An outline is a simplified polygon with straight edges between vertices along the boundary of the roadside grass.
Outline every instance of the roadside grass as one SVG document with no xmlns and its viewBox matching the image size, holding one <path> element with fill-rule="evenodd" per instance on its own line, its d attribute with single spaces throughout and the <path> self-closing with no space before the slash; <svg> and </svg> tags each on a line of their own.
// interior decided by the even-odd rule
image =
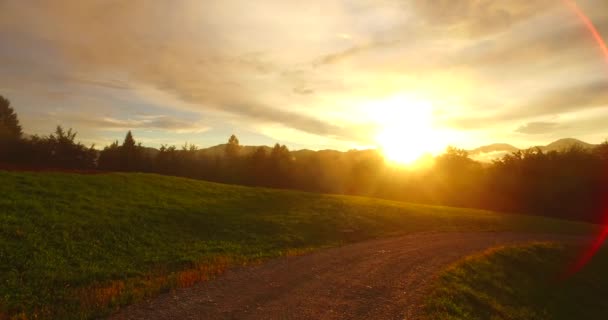
<svg viewBox="0 0 608 320">
<path fill-rule="evenodd" d="M 562 277 L 566 269 L 581 250 L 580 246 L 540 243 L 531 245 L 497 248 L 489 250 L 483 254 L 471 256 L 450 267 L 439 276 L 425 306 L 425 319 L 454 320 L 464 319 L 471 320 L 482 319 L 503 320 L 520 319 L 539 320 L 550 319 L 554 320 L 579 319 L 605 319 L 608 313 L 608 304 L 605 299 L 608 295 L 608 250 L 604 249 L 581 271 L 569 277 Z"/>
<path fill-rule="evenodd" d="M 174 288 L 187 286 L 213 277 L 232 266 L 254 263 L 269 258 L 367 239 L 415 232 L 470 231 L 505 231 L 559 233 L 575 233 L 590 232 L 592 225 L 531 216 L 500 214 L 487 211 L 411 204 L 359 197 L 338 196 L 226 185 L 160 175 L 115 173 L 90 175 L 62 173 L 0 172 L 0 318 L 75 319 L 100 317 L 106 315 L 119 307 Z"/>
</svg>

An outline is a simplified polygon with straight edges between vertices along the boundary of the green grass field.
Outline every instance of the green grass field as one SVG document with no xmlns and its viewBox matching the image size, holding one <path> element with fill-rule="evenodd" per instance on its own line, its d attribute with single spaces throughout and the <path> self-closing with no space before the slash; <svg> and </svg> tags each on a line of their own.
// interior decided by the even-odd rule
<svg viewBox="0 0 608 320">
<path fill-rule="evenodd" d="M 419 205 L 358 197 L 336 196 L 225 185 L 186 179 L 147 174 L 88 174 L 0 172 L 0 317 L 43 318 L 89 318 L 106 314 L 117 307 L 176 287 L 187 286 L 215 275 L 230 266 L 313 249 L 366 239 L 423 231 L 513 231 L 559 233 L 575 233 L 589 231 L 591 225 L 530 216 L 499 214 L 486 211 Z"/>
<path fill-rule="evenodd" d="M 451 320 L 474 320 L 478 319 L 513 320 L 526 319 L 535 320 L 606 319 L 608 312 L 608 277 L 605 272 L 608 268 L 608 250 L 603 250 L 580 272 L 571 277 L 562 279 L 562 275 L 581 249 L 577 247 L 552 244 L 536 244 L 532 245 L 501 248 L 468 258 L 450 268 L 440 275 L 433 292 L 429 298 L 426 309 L 428 319 Z"/>
</svg>

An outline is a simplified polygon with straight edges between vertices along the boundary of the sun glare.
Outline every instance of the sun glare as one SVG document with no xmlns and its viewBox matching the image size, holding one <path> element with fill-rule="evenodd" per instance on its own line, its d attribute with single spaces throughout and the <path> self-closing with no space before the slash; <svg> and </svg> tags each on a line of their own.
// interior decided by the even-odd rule
<svg viewBox="0 0 608 320">
<path fill-rule="evenodd" d="M 431 154 L 443 149 L 438 130 L 434 129 L 433 122 L 432 107 L 430 103 L 402 96 L 400 96 L 376 102 L 373 107 L 372 116 L 379 127 L 379 131 L 376 136 L 376 140 L 382 152 L 388 161 L 402 164 L 412 164 L 423 157 L 426 154 Z"/>
</svg>

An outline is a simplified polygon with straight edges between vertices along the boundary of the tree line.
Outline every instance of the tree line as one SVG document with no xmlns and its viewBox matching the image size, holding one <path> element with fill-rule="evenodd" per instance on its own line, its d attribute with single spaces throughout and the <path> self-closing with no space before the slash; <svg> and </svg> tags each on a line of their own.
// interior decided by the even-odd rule
<svg viewBox="0 0 608 320">
<path fill-rule="evenodd" d="M 157 173 L 232 184 L 292 189 L 316 192 L 368 196 L 403 201 L 475 208 L 550 216 L 575 220 L 603 222 L 608 205 L 608 142 L 593 148 L 572 147 L 561 151 L 544 152 L 537 147 L 509 154 L 489 164 L 480 163 L 471 159 L 466 151 L 451 147 L 443 154 L 435 157 L 433 166 L 425 170 L 407 170 L 387 164 L 381 155 L 374 150 L 340 152 L 329 150 L 315 152 L 306 150 L 292 152 L 284 145 L 277 144 L 272 147 L 244 147 L 233 134 L 224 145 L 203 150 L 189 143 L 180 147 L 163 145 L 160 149 L 147 148 L 138 143 L 129 130 L 122 142 L 117 141 L 99 150 L 76 141 L 77 133 L 71 129 L 66 130 L 60 126 L 48 136 L 24 136 L 17 115 L 7 99 L 0 95 L 0 163 L 43 168 Z"/>
</svg>

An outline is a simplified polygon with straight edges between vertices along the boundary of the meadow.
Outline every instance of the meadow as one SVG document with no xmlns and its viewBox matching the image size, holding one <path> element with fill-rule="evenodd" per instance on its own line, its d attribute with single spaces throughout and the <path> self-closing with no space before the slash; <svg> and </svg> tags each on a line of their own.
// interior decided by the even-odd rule
<svg viewBox="0 0 608 320">
<path fill-rule="evenodd" d="M 540 243 L 536 244 L 492 249 L 484 253 L 467 258 L 449 268 L 440 275 L 427 302 L 426 309 L 427 319 L 451 320 L 465 319 L 469 320 L 484 319 L 509 320 L 521 319 L 540 320 L 551 319 L 555 320 L 578 319 L 604 319 L 608 310 L 605 299 L 608 295 L 608 279 L 605 275 L 605 271 L 608 267 L 608 250 L 600 250 L 599 254 L 580 272 L 567 276 L 566 270 L 582 249 L 577 246 Z"/>
<path fill-rule="evenodd" d="M 368 198 L 320 194 L 226 185 L 182 178 L 137 173 L 87 174 L 39 172 L 0 172 L 0 318 L 69 318 L 78 319 L 104 316 L 121 306 L 178 287 L 186 287 L 213 277 L 230 267 L 258 262 L 269 258 L 305 252 L 315 249 L 368 239 L 416 232 L 477 231 L 493 232 L 506 231 L 556 233 L 582 233 L 591 230 L 592 225 L 542 217 L 498 213 L 480 210 L 421 205 Z"/>
</svg>

